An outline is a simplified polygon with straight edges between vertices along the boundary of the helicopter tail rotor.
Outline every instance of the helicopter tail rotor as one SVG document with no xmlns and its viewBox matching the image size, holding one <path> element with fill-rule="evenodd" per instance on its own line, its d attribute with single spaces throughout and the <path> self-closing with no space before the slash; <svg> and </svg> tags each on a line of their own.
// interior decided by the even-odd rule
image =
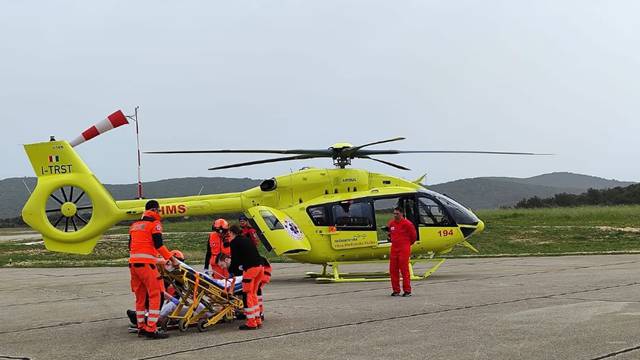
<svg viewBox="0 0 640 360">
<path fill-rule="evenodd" d="M 45 246 L 49 250 L 69 253 L 88 254 L 93 250 L 101 234 L 123 218 L 122 213 L 109 193 L 93 174 L 67 141 L 51 141 L 25 145 L 25 149 L 38 179 L 37 185 L 22 210 L 22 219 L 30 226 L 42 234 Z"/>
</svg>

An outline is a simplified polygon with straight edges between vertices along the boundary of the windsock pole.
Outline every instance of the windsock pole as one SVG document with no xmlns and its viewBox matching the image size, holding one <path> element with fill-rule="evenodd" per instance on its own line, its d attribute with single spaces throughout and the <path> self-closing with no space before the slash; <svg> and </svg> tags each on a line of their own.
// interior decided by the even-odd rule
<svg viewBox="0 0 640 360">
<path fill-rule="evenodd" d="M 135 107 L 134 119 L 136 126 L 136 130 L 137 152 L 137 164 L 138 186 L 138 199 L 142 199 L 143 197 L 143 193 L 141 177 L 141 156 L 139 136 L 139 125 L 137 115 L 139 106 Z"/>
</svg>

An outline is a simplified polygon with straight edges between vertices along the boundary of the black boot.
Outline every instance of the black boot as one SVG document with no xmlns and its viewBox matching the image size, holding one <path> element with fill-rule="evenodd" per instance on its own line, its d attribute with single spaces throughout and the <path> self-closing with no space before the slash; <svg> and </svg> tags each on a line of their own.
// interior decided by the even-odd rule
<svg viewBox="0 0 640 360">
<path fill-rule="evenodd" d="M 239 330 L 256 330 L 259 328 L 257 327 L 252 327 L 245 324 L 244 324 L 240 326 L 239 325 Z"/>
<path fill-rule="evenodd" d="M 130 309 L 126 311 L 126 314 L 129 319 L 132 326 L 137 326 L 137 322 L 136 311 Z"/>
<path fill-rule="evenodd" d="M 146 332 L 146 336 L 151 339 L 165 339 L 169 337 L 169 334 L 161 330 L 157 330 L 154 332 Z"/>
</svg>

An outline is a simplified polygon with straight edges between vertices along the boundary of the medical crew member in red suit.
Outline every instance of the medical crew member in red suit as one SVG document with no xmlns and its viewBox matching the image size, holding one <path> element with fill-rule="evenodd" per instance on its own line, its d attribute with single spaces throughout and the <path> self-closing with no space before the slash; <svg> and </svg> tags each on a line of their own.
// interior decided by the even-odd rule
<svg viewBox="0 0 640 360">
<path fill-rule="evenodd" d="M 391 242 L 390 259 L 389 268 L 392 288 L 392 292 L 391 296 L 400 296 L 400 289 L 399 276 L 401 273 L 403 279 L 402 286 L 404 292 L 402 296 L 406 297 L 411 295 L 411 290 L 409 266 L 409 261 L 411 253 L 411 245 L 416 242 L 417 236 L 416 228 L 413 223 L 404 217 L 404 213 L 401 208 L 396 207 L 393 213 L 394 217 L 389 221 L 388 226 Z"/>
</svg>

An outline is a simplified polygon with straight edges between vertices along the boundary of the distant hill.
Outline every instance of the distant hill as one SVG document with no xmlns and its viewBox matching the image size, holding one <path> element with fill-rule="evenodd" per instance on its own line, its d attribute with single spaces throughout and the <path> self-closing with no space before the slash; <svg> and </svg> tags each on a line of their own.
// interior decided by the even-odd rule
<svg viewBox="0 0 640 360">
<path fill-rule="evenodd" d="M 170 179 L 144 183 L 144 194 L 145 198 L 183 196 L 196 195 L 200 192 L 204 194 L 211 194 L 242 191 L 258 185 L 262 181 L 247 178 L 201 177 L 187 178 Z M 20 216 L 21 210 L 30 194 L 23 183 L 23 179 L 31 191 L 35 186 L 37 178 L 8 178 L 0 181 L 0 219 Z M 137 192 L 137 184 L 116 185 L 106 184 L 105 186 L 116 200 L 135 199 Z"/>
<path fill-rule="evenodd" d="M 604 189 L 618 187 L 626 187 L 635 183 L 615 180 L 611 180 L 598 177 L 567 172 L 555 172 L 553 173 L 545 174 L 527 178 L 495 177 L 488 177 L 488 179 L 495 179 L 520 183 L 524 184 L 545 186 L 559 188 L 576 189 L 585 190 L 590 188 L 597 189 Z"/>
<path fill-rule="evenodd" d="M 533 197 L 546 198 L 561 193 L 580 194 L 590 188 L 602 189 L 627 186 L 634 183 L 564 172 L 559 172 L 527 178 L 493 177 L 485 177 L 466 179 L 428 186 L 432 190 L 446 194 L 474 209 L 496 208 L 502 206 L 512 206 L 523 199 Z M 170 179 L 144 183 L 145 198 L 195 195 L 199 193 L 208 194 L 242 191 L 258 185 L 261 181 L 247 178 L 199 177 Z M 0 181 L 0 219 L 20 216 L 21 210 L 28 197 L 29 193 L 23 182 L 24 181 L 29 189 L 34 189 L 36 178 L 9 178 Z M 136 184 L 118 185 L 107 185 L 106 186 L 116 200 L 134 199 L 136 195 Z"/>
<path fill-rule="evenodd" d="M 618 187 L 599 190 L 595 189 L 591 189 L 579 195 L 566 193 L 556 194 L 553 197 L 545 198 L 534 197 L 522 200 L 515 205 L 516 208 L 533 208 L 556 207 L 572 207 L 589 205 L 594 206 L 634 205 L 640 204 L 640 184 L 635 184 L 624 187 Z"/>
<path fill-rule="evenodd" d="M 438 192 L 446 194 L 474 209 L 482 209 L 497 208 L 503 206 L 513 206 L 522 199 L 534 197 L 547 198 L 559 193 L 580 194 L 591 188 L 596 189 L 605 189 L 617 187 L 623 187 L 634 184 L 633 182 L 626 182 L 567 172 L 556 172 L 527 178 L 497 177 L 484 177 L 465 179 L 429 186 L 428 188 Z"/>
</svg>

